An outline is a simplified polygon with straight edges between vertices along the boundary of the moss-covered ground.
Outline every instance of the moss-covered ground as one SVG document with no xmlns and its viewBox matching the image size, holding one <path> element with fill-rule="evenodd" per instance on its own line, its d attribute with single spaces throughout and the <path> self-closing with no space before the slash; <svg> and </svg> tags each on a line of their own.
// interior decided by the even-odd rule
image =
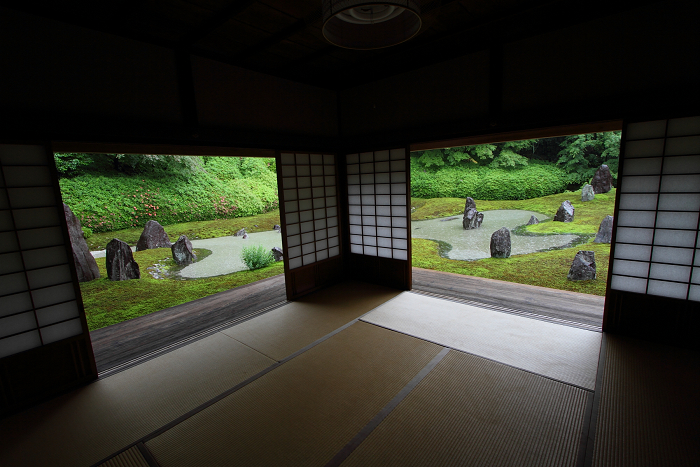
<svg viewBox="0 0 700 467">
<path fill-rule="evenodd" d="M 191 280 L 155 279 L 149 272 L 149 267 L 166 263 L 166 259 L 172 257 L 170 248 L 163 248 L 135 252 L 134 257 L 140 268 L 141 276 L 140 280 L 110 281 L 107 276 L 105 258 L 96 258 L 101 278 L 81 284 L 81 292 L 86 313 L 89 329 L 93 330 L 194 300 L 283 273 L 283 262 L 278 262 L 265 268 L 253 271 L 243 271 L 220 276 Z"/>
<path fill-rule="evenodd" d="M 575 247 L 516 256 L 505 259 L 490 258 L 476 261 L 461 261 L 440 257 L 438 243 L 430 240 L 413 239 L 413 266 L 423 268 L 474 276 L 598 295 L 605 295 L 610 245 L 593 243 L 593 238 L 602 219 L 607 215 L 612 215 L 614 210 L 615 190 L 608 193 L 596 195 L 594 201 L 580 202 L 580 192 L 570 192 L 526 200 L 508 201 L 476 201 L 477 209 L 483 211 L 502 209 L 518 209 L 539 212 L 553 217 L 563 200 L 570 200 L 575 209 L 574 221 L 569 223 L 548 221 L 518 229 L 517 233 L 539 235 L 571 233 L 590 236 L 586 242 Z M 412 199 L 413 220 L 431 219 L 463 213 L 465 200 L 457 198 L 438 198 L 428 200 Z M 568 281 L 566 277 L 575 254 L 580 250 L 590 250 L 595 252 L 597 269 L 597 279 L 593 281 Z"/>
</svg>

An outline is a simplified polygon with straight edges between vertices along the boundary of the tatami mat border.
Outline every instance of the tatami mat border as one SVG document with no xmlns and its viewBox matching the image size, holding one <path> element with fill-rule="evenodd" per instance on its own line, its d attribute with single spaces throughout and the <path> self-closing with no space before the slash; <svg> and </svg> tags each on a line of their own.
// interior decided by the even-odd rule
<svg viewBox="0 0 700 467">
<path fill-rule="evenodd" d="M 582 329 L 597 332 L 603 332 L 601 327 L 547 316 L 515 309 L 488 304 L 476 301 L 463 299 L 421 290 L 413 289 L 410 292 L 444 300 L 492 310 L 502 312 L 553 323 Z"/>
<path fill-rule="evenodd" d="M 281 307 L 289 303 L 285 300 L 261 309 L 225 322 L 181 340 L 128 361 L 105 370 L 100 373 L 98 379 L 103 379 L 128 369 L 162 355 L 170 352 L 228 328 L 234 326 Z"/>
</svg>

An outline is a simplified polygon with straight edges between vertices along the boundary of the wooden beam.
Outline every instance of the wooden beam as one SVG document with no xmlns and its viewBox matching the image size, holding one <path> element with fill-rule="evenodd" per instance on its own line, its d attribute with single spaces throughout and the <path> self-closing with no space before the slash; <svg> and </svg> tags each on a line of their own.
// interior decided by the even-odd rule
<svg viewBox="0 0 700 467">
<path fill-rule="evenodd" d="M 226 7 L 220 11 L 213 13 L 207 18 L 195 29 L 183 35 L 178 42 L 178 48 L 187 49 L 219 27 L 246 9 L 256 1 L 254 0 L 237 0 L 232 2 Z"/>
<path fill-rule="evenodd" d="M 100 143 L 57 141 L 52 143 L 52 152 L 72 152 L 118 154 L 143 154 L 176 155 L 219 156 L 250 157 L 275 157 L 275 151 L 266 149 L 226 147 L 220 146 L 201 146 L 166 144 L 143 144 L 121 143 Z"/>
<path fill-rule="evenodd" d="M 437 141 L 425 142 L 411 144 L 410 150 L 414 151 L 463 146 L 512 141 L 573 135 L 622 130 L 622 120 L 610 120 L 608 121 L 568 125 L 515 131 L 472 136 L 468 137 Z"/>
</svg>

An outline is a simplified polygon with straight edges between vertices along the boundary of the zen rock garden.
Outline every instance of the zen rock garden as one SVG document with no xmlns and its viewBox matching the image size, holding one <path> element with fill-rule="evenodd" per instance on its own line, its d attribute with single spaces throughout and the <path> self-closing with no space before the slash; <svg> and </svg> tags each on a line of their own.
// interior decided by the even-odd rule
<svg viewBox="0 0 700 467">
<path fill-rule="evenodd" d="M 483 222 L 484 214 L 478 211 L 477 211 L 475 202 L 472 197 L 467 197 L 464 210 L 463 219 L 462 225 L 464 230 L 468 230 L 475 229 L 479 228 Z"/>
</svg>

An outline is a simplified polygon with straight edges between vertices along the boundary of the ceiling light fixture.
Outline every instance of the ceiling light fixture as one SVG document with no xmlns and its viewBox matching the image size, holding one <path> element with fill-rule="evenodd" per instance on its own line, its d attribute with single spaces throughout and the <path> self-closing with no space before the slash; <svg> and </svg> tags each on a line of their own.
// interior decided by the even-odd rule
<svg viewBox="0 0 700 467">
<path fill-rule="evenodd" d="M 382 48 L 392 46 L 408 40 L 417 34 L 421 27 L 420 8 L 417 0 L 403 0 L 376 2 L 364 0 L 323 0 L 323 35 L 330 43 L 345 48 L 365 50 Z"/>
</svg>

